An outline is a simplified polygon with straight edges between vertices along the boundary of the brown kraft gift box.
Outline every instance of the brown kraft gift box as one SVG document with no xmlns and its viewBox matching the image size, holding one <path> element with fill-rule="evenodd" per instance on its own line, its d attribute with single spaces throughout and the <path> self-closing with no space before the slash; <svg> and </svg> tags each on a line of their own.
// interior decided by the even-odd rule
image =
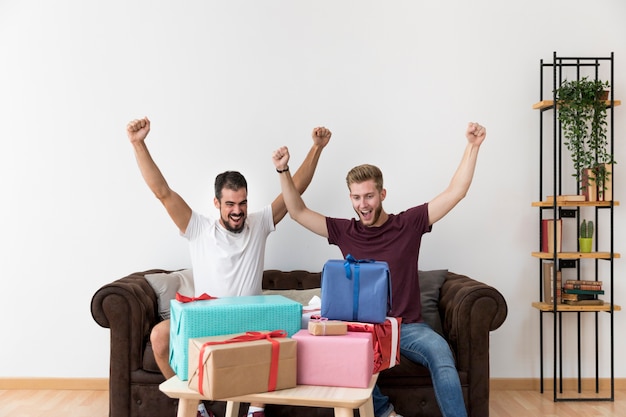
<svg viewBox="0 0 626 417">
<path fill-rule="evenodd" d="M 333 320 L 329 320 L 321 318 L 314 318 L 312 317 L 308 324 L 308 330 L 311 335 L 320 336 L 345 335 L 347 334 L 347 323 L 343 321 Z"/>
<path fill-rule="evenodd" d="M 273 332 L 254 332 L 189 339 L 189 388 L 200 393 L 207 399 L 216 400 L 249 394 L 296 387 L 297 348 L 295 339 L 285 337 L 286 332 L 275 331 Z M 201 353 L 203 362 L 199 362 Z"/>
</svg>

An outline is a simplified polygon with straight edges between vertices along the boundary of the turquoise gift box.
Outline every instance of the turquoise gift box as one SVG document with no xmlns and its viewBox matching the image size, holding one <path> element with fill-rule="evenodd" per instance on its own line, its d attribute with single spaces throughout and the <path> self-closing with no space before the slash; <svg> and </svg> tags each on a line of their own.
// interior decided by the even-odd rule
<svg viewBox="0 0 626 417">
<path fill-rule="evenodd" d="M 170 300 L 170 341 L 169 362 L 171 367 L 181 380 L 188 380 L 188 347 L 189 339 L 193 338 L 224 335 L 252 331 L 262 331 L 285 330 L 289 338 L 301 329 L 302 305 L 281 295 L 260 295 L 256 296 L 225 297 L 206 300 L 198 300 L 184 303 L 176 300 Z"/>
</svg>

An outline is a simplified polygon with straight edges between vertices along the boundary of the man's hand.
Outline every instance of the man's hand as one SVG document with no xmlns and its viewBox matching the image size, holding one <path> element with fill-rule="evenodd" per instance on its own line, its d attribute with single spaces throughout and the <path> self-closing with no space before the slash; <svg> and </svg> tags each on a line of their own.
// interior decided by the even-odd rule
<svg viewBox="0 0 626 417">
<path fill-rule="evenodd" d="M 127 124 L 127 134 L 130 142 L 134 144 L 144 141 L 150 130 L 150 123 L 149 118 L 145 117 L 142 119 L 136 119 L 132 121 Z"/>
<path fill-rule="evenodd" d="M 470 122 L 468 125 L 466 132 L 466 137 L 468 140 L 468 142 L 474 145 L 480 146 L 484 140 L 486 136 L 486 128 L 482 126 L 478 123 Z"/>
<path fill-rule="evenodd" d="M 277 170 L 283 171 L 287 168 L 289 159 L 290 157 L 288 149 L 285 145 L 273 152 L 272 157 L 275 166 Z"/>
<path fill-rule="evenodd" d="M 314 144 L 318 146 L 325 147 L 328 143 L 330 139 L 332 134 L 330 130 L 324 127 L 315 127 L 312 132 L 312 137 Z"/>
</svg>

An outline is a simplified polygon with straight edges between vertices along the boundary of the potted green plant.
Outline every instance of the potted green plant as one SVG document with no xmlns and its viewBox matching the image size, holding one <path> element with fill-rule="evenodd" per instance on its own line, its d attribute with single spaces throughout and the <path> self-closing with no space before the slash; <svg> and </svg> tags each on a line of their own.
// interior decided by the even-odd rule
<svg viewBox="0 0 626 417">
<path fill-rule="evenodd" d="M 593 221 L 588 221 L 585 219 L 583 219 L 580 225 L 579 246 L 581 252 L 587 253 L 591 252 L 594 229 Z"/>
<path fill-rule="evenodd" d="M 574 168 L 574 175 L 580 190 L 585 186 L 590 185 L 597 189 L 599 197 L 603 199 L 604 190 L 612 171 L 612 166 L 615 162 L 608 148 L 607 129 L 607 105 L 601 94 L 609 87 L 609 83 L 600 80 L 584 78 L 569 81 L 565 80 L 556 91 L 558 114 L 564 139 L 564 144 L 570 152 Z M 588 200 L 595 200 L 590 193 L 587 193 Z"/>
</svg>

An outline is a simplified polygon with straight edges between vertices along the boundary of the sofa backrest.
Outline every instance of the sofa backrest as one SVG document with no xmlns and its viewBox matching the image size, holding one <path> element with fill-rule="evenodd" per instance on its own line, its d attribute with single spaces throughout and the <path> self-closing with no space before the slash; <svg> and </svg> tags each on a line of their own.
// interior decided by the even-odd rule
<svg viewBox="0 0 626 417">
<path fill-rule="evenodd" d="M 263 289 L 276 290 L 301 289 L 309 289 L 320 288 L 321 284 L 321 272 L 311 272 L 303 270 L 284 271 L 271 269 L 264 271 L 262 285 Z"/>
</svg>

